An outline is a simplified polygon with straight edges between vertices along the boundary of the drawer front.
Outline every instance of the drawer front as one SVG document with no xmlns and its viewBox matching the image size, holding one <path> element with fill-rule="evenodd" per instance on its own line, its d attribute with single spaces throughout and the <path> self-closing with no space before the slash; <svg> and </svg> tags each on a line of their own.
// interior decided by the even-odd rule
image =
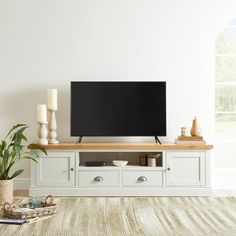
<svg viewBox="0 0 236 236">
<path fill-rule="evenodd" d="M 98 186 L 118 186 L 119 184 L 119 172 L 117 171 L 79 171 L 78 177 L 79 179 L 78 184 L 79 182 L 79 186 L 90 187 L 90 186 L 94 187 Z"/>
<path fill-rule="evenodd" d="M 163 182 L 162 171 L 123 171 L 123 185 L 126 186 L 162 186 L 163 184 Z"/>
</svg>

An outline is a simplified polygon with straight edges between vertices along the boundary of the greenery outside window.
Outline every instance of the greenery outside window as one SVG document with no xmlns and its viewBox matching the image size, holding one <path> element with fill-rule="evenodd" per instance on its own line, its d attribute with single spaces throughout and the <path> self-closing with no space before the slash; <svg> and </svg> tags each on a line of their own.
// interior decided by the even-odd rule
<svg viewBox="0 0 236 236">
<path fill-rule="evenodd" d="M 216 173 L 216 179 L 219 180 L 236 181 L 236 18 L 230 24 L 226 26 L 218 36 L 216 40 L 215 57 L 215 127 L 215 131 L 216 143 L 215 147 Z"/>
</svg>

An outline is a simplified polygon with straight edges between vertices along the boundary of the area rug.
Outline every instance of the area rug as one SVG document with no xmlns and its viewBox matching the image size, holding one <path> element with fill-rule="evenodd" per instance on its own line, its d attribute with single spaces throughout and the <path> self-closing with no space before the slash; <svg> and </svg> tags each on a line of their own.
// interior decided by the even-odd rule
<svg viewBox="0 0 236 236">
<path fill-rule="evenodd" d="M 0 236 L 28 236 L 32 235 L 53 236 L 57 236 L 61 235 L 65 236 L 76 235 L 80 236 L 84 235 L 91 236 L 116 236 L 129 235 L 138 236 L 145 235 L 149 236 L 164 235 L 232 235 L 236 235 L 236 198 L 232 197 L 219 198 L 207 197 L 167 197 L 107 198 L 103 197 L 93 198 L 82 198 L 62 198 L 58 200 L 59 208 L 56 216 L 33 224 L 19 226 L 11 225 L 0 225 Z"/>
</svg>

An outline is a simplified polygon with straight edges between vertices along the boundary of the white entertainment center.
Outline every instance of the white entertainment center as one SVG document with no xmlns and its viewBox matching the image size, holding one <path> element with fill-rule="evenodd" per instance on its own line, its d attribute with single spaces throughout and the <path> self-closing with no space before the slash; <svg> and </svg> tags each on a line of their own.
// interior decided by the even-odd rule
<svg viewBox="0 0 236 236">
<path fill-rule="evenodd" d="M 209 196 L 211 193 L 211 162 L 210 151 L 213 147 L 212 145 L 192 146 L 183 145 L 165 144 L 161 145 L 154 143 L 84 143 L 77 144 L 69 143 L 60 143 L 62 144 L 49 145 L 45 145 L 48 155 L 40 157 L 39 164 L 32 163 L 31 168 L 31 179 L 30 196 L 39 196 L 51 194 L 58 196 Z M 142 166 L 139 165 L 139 154 L 149 152 L 159 152 L 162 156 L 156 167 Z M 92 167 L 84 166 L 84 162 L 88 160 L 105 160 L 108 165 L 100 167 Z M 111 164 L 113 159 L 125 159 L 129 161 L 128 165 L 124 167 L 116 167 Z"/>
</svg>

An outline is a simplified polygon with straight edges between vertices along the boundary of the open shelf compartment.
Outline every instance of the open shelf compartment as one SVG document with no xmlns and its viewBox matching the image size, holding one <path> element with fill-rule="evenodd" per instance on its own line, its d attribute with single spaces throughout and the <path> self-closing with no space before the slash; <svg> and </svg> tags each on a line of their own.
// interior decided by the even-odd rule
<svg viewBox="0 0 236 236">
<path fill-rule="evenodd" d="M 79 167 L 80 168 L 109 168 L 124 168 L 129 169 L 136 168 L 140 168 L 144 169 L 148 168 L 148 169 L 152 168 L 157 169 L 162 169 L 163 165 L 163 152 L 154 152 L 160 154 L 160 157 L 156 159 L 156 167 L 145 166 L 141 166 L 140 163 L 140 156 L 146 154 L 147 157 L 149 153 L 154 153 L 152 152 L 80 152 L 79 157 L 80 162 Z M 106 166 L 96 167 L 90 167 L 85 165 L 86 160 L 87 161 L 104 161 L 106 162 Z M 126 160 L 128 161 L 128 165 L 124 167 L 120 167 L 114 166 L 112 162 L 114 160 Z"/>
</svg>

